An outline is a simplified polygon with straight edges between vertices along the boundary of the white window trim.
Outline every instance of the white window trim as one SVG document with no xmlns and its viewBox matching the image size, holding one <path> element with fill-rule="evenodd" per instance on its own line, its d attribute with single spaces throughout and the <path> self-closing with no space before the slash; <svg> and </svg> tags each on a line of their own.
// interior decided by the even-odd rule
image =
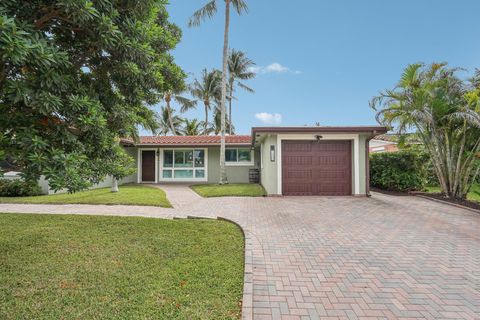
<svg viewBox="0 0 480 320">
<path fill-rule="evenodd" d="M 322 134 L 322 140 L 353 140 L 353 157 L 354 179 L 354 190 L 353 194 L 356 195 L 360 194 L 360 175 L 359 142 L 359 134 Z M 315 140 L 317 139 L 315 134 L 278 134 L 277 137 L 276 157 L 277 163 L 277 195 L 283 195 L 282 184 L 282 140 Z"/>
<path fill-rule="evenodd" d="M 237 149 L 237 157 L 238 157 L 238 149 L 250 149 L 251 157 L 250 155 L 251 161 L 247 162 L 240 162 L 239 163 L 238 158 L 236 162 L 230 161 L 225 161 L 225 165 L 228 166 L 234 167 L 241 166 L 254 166 L 254 150 L 252 150 L 248 147 L 226 147 L 226 151 L 228 149 Z"/>
<path fill-rule="evenodd" d="M 159 160 L 158 148 L 138 148 L 138 152 L 137 157 L 138 161 L 137 162 L 137 183 L 158 183 L 158 158 Z M 143 181 L 142 178 L 142 151 L 155 151 L 155 181 Z"/>
<path fill-rule="evenodd" d="M 208 148 L 160 148 L 159 151 L 160 156 L 159 159 L 159 167 L 158 180 L 161 182 L 204 182 L 208 181 Z M 179 151 L 202 150 L 204 151 L 204 168 L 196 167 L 181 167 L 177 168 L 173 167 L 163 167 L 163 155 L 165 150 Z M 189 170 L 189 169 L 193 170 L 193 178 L 174 178 L 174 173 L 172 173 L 172 178 L 163 178 L 163 169 L 175 171 L 173 170 Z M 195 169 L 203 169 L 205 173 L 203 178 L 195 178 Z"/>
</svg>

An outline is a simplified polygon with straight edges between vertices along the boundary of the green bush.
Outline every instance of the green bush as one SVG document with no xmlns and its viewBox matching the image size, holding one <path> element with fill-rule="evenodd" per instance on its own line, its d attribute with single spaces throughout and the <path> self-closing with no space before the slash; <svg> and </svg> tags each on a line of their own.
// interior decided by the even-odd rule
<svg viewBox="0 0 480 320">
<path fill-rule="evenodd" d="M 398 152 L 370 154 L 370 180 L 371 186 L 390 191 L 401 191 L 424 190 L 428 179 L 428 171 L 429 157 L 425 153 L 413 151 L 398 151 Z"/>
<path fill-rule="evenodd" d="M 37 183 L 26 182 L 26 181 L 19 179 L 12 180 L 0 179 L 0 196 L 3 197 L 31 196 L 35 195 L 39 195 L 41 193 L 41 189 Z"/>
</svg>

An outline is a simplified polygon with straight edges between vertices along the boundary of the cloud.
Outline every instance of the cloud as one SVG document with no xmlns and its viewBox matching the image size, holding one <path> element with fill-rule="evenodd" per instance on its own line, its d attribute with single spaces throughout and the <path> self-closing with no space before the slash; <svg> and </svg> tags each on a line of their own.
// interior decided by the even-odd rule
<svg viewBox="0 0 480 320">
<path fill-rule="evenodd" d="M 301 74 L 302 72 L 298 70 L 292 70 L 289 68 L 280 64 L 280 63 L 275 62 L 267 66 L 255 66 L 250 68 L 249 71 L 261 74 L 272 73 L 284 73 Z"/>
<path fill-rule="evenodd" d="M 282 120 L 282 115 L 277 113 L 271 114 L 272 113 L 261 112 L 263 113 L 259 113 L 255 114 L 255 118 L 266 124 L 277 125 L 281 124 Z"/>
</svg>

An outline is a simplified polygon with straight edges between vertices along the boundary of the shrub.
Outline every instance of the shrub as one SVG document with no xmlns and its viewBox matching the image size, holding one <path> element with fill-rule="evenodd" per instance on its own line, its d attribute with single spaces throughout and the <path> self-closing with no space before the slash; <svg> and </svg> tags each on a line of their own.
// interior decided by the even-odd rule
<svg viewBox="0 0 480 320">
<path fill-rule="evenodd" d="M 425 153 L 413 151 L 399 151 L 390 153 L 378 153 L 370 155 L 370 182 L 372 186 L 385 190 L 396 191 L 424 190 L 428 179 L 428 171 L 429 157 Z"/>
<path fill-rule="evenodd" d="M 11 180 L 0 179 L 0 196 L 5 197 L 28 196 L 38 195 L 41 194 L 41 189 L 37 183 L 27 182 L 23 180 L 19 179 Z"/>
</svg>

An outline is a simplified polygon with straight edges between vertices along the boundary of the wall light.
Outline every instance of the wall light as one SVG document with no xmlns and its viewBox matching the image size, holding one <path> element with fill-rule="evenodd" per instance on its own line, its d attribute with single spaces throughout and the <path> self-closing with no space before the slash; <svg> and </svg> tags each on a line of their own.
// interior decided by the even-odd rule
<svg viewBox="0 0 480 320">
<path fill-rule="evenodd" d="M 270 161 L 274 162 L 275 160 L 275 145 L 270 145 Z"/>
</svg>

